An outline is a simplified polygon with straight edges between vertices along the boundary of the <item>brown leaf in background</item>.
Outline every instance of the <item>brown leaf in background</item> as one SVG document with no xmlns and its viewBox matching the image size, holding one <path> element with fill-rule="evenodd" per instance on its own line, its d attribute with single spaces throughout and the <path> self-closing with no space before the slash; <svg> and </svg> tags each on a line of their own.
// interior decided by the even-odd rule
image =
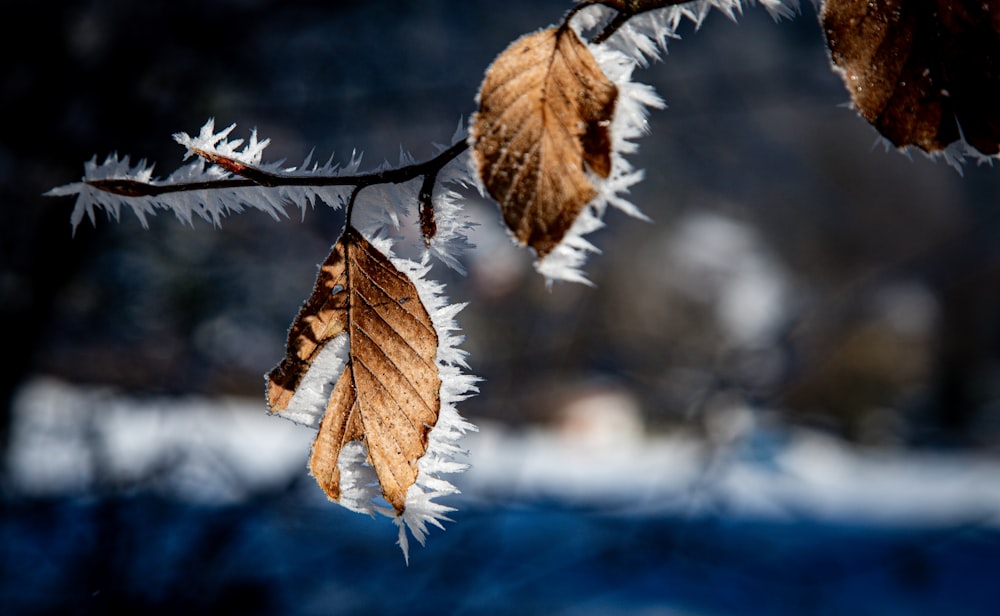
<svg viewBox="0 0 1000 616">
<path fill-rule="evenodd" d="M 310 463 L 310 472 L 331 499 L 340 500 L 340 473 L 336 464 L 343 446 L 354 439 L 365 442 L 385 498 L 399 514 L 403 512 L 407 490 L 417 479 L 417 463 L 427 450 L 427 434 L 437 420 L 440 406 L 440 379 L 436 362 L 438 339 L 431 320 L 412 282 L 353 228 L 348 228 L 321 268 L 315 290 L 298 315 L 289 333 L 288 356 L 269 375 L 268 397 L 273 413 L 285 408 L 322 345 L 340 335 L 349 334 L 349 358 L 331 394 L 313 447 Z"/>
<path fill-rule="evenodd" d="M 471 136 L 479 176 L 490 195 L 499 202 L 506 223 L 520 241 L 534 248 L 542 258 L 559 243 L 582 209 L 598 193 L 587 176 L 586 169 L 605 179 L 611 172 L 611 143 L 609 129 L 617 98 L 617 88 L 604 74 L 586 46 L 569 26 L 545 30 L 523 37 L 505 50 L 488 69 L 480 91 L 480 107 L 473 121 Z"/>
<path fill-rule="evenodd" d="M 824 0 L 820 15 L 832 61 L 838 67 L 858 111 L 896 146 L 915 145 L 928 152 L 941 150 L 962 137 L 984 155 L 992 155 L 1000 151 L 1000 3 L 996 0 L 935 0 L 924 2 L 897 0 Z"/>
</svg>

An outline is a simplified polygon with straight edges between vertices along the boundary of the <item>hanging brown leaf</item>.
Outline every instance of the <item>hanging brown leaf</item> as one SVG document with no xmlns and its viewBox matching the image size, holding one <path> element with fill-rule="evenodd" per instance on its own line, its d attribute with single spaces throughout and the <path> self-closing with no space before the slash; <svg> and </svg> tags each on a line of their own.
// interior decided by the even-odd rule
<svg viewBox="0 0 1000 616">
<path fill-rule="evenodd" d="M 609 130 L 617 98 L 617 88 L 604 74 L 586 46 L 571 28 L 564 26 L 541 31 L 516 41 L 496 59 L 487 71 L 479 96 L 480 107 L 473 121 L 471 136 L 479 176 L 490 195 L 499 202 L 505 222 L 519 240 L 535 249 L 540 257 L 551 251 L 561 240 L 584 206 L 597 196 L 597 192 L 588 177 L 587 170 L 605 179 L 611 172 L 611 141 Z"/>
<path fill-rule="evenodd" d="M 341 495 L 338 459 L 343 446 L 350 441 L 362 441 L 367 445 L 369 461 L 376 473 L 384 496 L 398 514 L 403 513 L 407 490 L 417 479 L 417 461 L 426 453 L 428 432 L 438 420 L 441 382 L 436 362 L 438 339 L 430 317 L 411 281 L 352 227 L 347 229 L 321 267 L 315 288 L 290 329 L 287 356 L 268 376 L 268 399 L 272 413 L 285 410 L 323 346 L 339 336 L 348 335 L 350 348 L 347 362 L 329 398 L 310 459 L 310 471 L 330 498 L 338 501 Z"/>
<path fill-rule="evenodd" d="M 992 155 L 1000 151 L 1000 3 L 996 0 L 936 0 L 925 2 L 897 0 L 825 0 L 821 10 L 821 19 L 833 63 L 838 66 L 858 112 L 896 146 L 915 145 L 928 152 L 940 151 L 962 137 L 982 154 Z"/>
</svg>

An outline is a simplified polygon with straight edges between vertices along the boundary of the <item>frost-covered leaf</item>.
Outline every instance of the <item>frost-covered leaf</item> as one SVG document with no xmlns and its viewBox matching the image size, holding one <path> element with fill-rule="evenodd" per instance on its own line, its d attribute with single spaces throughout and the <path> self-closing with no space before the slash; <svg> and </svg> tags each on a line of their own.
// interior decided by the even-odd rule
<svg viewBox="0 0 1000 616">
<path fill-rule="evenodd" d="M 349 335 L 350 348 L 343 376 L 339 378 L 330 399 L 314 446 L 309 468 L 330 499 L 340 501 L 340 474 L 336 463 L 345 442 L 364 439 L 385 497 L 399 515 L 405 508 L 406 491 L 416 481 L 417 462 L 426 452 L 428 430 L 438 421 L 440 381 L 436 364 L 437 334 L 412 282 L 355 230 L 348 228 L 322 267 L 316 289 L 293 324 L 289 339 L 289 355 L 270 375 L 268 397 L 273 411 L 287 408 L 290 396 L 324 343 L 338 336 Z"/>
<path fill-rule="evenodd" d="M 995 156 L 1000 150 L 1000 1 L 905 2 L 901 0 L 824 0 L 820 15 L 833 65 L 843 79 L 858 112 L 898 148 L 913 145 L 929 153 L 946 150 L 949 145 L 962 139 L 982 155 Z"/>
<path fill-rule="evenodd" d="M 453 405 L 475 391 L 475 379 L 461 373 L 465 356 L 454 347 L 460 340 L 448 332 L 455 329 L 453 318 L 460 306 L 445 306 L 438 287 L 422 279 L 428 267 L 390 257 L 349 226 L 321 267 L 314 290 L 298 314 L 289 332 L 287 356 L 268 376 L 268 400 L 270 411 L 310 425 L 322 416 L 309 463 L 310 471 L 329 498 L 355 511 L 375 512 L 372 500 L 381 493 L 400 526 L 400 543 L 407 552 L 403 522 L 422 543 L 428 522 L 438 525 L 450 508 L 432 502 L 434 498 L 457 491 L 435 475 L 465 469 L 450 459 L 458 450 L 453 443 L 472 426 L 460 419 Z"/>
<path fill-rule="evenodd" d="M 602 227 L 602 218 L 609 205 L 637 218 L 647 219 L 628 198 L 629 189 L 644 177 L 626 157 L 637 152 L 636 139 L 648 132 L 647 109 L 665 106 L 651 87 L 632 81 L 634 68 L 646 65 L 650 57 L 659 57 L 683 21 L 691 20 L 697 27 L 714 8 L 734 19 L 755 0 L 695 0 L 674 5 L 670 1 L 642 0 L 634 2 L 581 3 L 568 23 L 521 38 L 500 55 L 489 69 L 477 98 L 480 108 L 471 125 L 469 142 L 472 147 L 471 164 L 481 187 L 500 203 L 504 219 L 517 241 L 535 247 L 539 257 L 534 266 L 546 279 L 589 283 L 581 268 L 590 254 L 598 250 L 584 236 Z M 757 0 L 775 18 L 790 16 L 798 6 L 797 0 Z M 546 129 L 555 130 L 570 147 L 544 149 Z M 580 32 L 601 33 L 594 42 L 584 43 Z M 567 114 L 550 113 L 546 106 L 565 107 Z M 545 152 L 557 152 L 561 155 L 539 162 Z"/>
<path fill-rule="evenodd" d="M 611 140 L 609 132 L 617 98 L 617 88 L 604 74 L 587 47 L 572 28 L 564 26 L 544 30 L 521 38 L 500 54 L 488 69 L 479 94 L 479 109 L 473 121 L 471 138 L 478 175 L 489 194 L 499 202 L 506 224 L 519 240 L 535 249 L 540 257 L 547 256 L 563 238 L 584 207 L 599 194 L 589 177 L 591 173 L 605 179 L 611 172 Z"/>
</svg>

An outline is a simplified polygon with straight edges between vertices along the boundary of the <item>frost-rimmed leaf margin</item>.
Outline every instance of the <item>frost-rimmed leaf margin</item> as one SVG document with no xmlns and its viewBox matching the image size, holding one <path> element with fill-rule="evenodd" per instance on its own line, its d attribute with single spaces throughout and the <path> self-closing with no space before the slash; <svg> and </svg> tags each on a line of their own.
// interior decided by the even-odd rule
<svg viewBox="0 0 1000 616">
<path fill-rule="evenodd" d="M 602 219 L 609 205 L 632 217 L 649 221 L 640 209 L 626 198 L 631 187 L 643 179 L 644 171 L 635 169 L 626 156 L 635 153 L 638 147 L 634 140 L 649 132 L 648 115 L 650 108 L 662 108 L 666 105 L 650 86 L 632 81 L 631 76 L 638 63 L 631 58 L 607 45 L 587 43 L 587 47 L 608 79 L 617 87 L 618 96 L 609 132 L 611 139 L 611 171 L 606 179 L 594 173 L 587 173 L 588 180 L 597 191 L 597 196 L 584 207 L 559 244 L 546 256 L 535 263 L 535 269 L 551 284 L 555 279 L 592 285 L 582 270 L 588 254 L 600 251 L 583 236 L 604 227 Z M 581 18 L 575 19 L 572 27 L 582 29 L 586 23 L 586 14 L 581 10 Z"/>
<path fill-rule="evenodd" d="M 662 109 L 667 105 L 651 86 L 632 81 L 634 69 L 648 66 L 650 60 L 659 60 L 666 51 L 668 40 L 680 38 L 677 30 L 686 19 L 698 29 L 712 9 L 718 10 L 734 21 L 753 0 L 696 0 L 691 2 L 644 12 L 633 16 L 601 44 L 588 43 L 588 47 L 605 74 L 618 88 L 619 96 L 610 132 L 612 143 L 612 171 L 608 179 L 590 174 L 591 181 L 599 194 L 582 212 L 561 243 L 544 259 L 536 263 L 536 269 L 550 282 L 558 279 L 591 284 L 581 270 L 589 252 L 600 252 L 582 236 L 602 227 L 604 214 L 608 204 L 634 218 L 650 221 L 627 197 L 630 188 L 643 179 L 644 172 L 634 167 L 627 157 L 638 152 L 637 139 L 649 133 L 648 117 L 650 109 Z M 575 16 L 572 24 L 581 34 L 611 20 L 617 11 L 596 3 L 580 10 Z M 798 9 L 798 0 L 756 0 L 776 19 L 794 16 Z"/>
<path fill-rule="evenodd" d="M 462 417 L 456 405 L 478 393 L 479 377 L 468 372 L 467 353 L 459 347 L 465 340 L 457 323 L 456 316 L 467 304 L 463 303 L 451 304 L 445 294 L 444 284 L 426 278 L 432 268 L 429 252 L 425 252 L 419 261 L 394 256 L 392 240 L 384 236 L 366 237 L 375 249 L 383 253 L 398 271 L 407 276 L 417 290 L 419 298 L 429 315 L 438 338 L 436 363 L 441 381 L 438 420 L 429 432 L 427 450 L 417 463 L 418 473 L 415 483 L 408 489 L 403 513 L 397 516 L 392 507 L 374 506 L 373 511 L 392 518 L 398 529 L 398 543 L 408 563 L 409 557 L 408 531 L 421 545 L 425 544 L 429 524 L 444 529 L 442 522 L 451 520 L 447 515 L 456 508 L 436 502 L 439 498 L 458 493 L 459 489 L 439 475 L 459 473 L 467 469 L 469 464 L 457 461 L 457 457 L 468 453 L 457 444 L 466 433 L 477 430 L 476 426 Z M 367 455 L 350 460 L 345 465 L 342 453 L 339 468 L 349 478 L 366 476 L 367 463 L 357 464 L 357 460 L 365 460 Z M 350 494 L 348 482 L 342 482 L 343 497 L 356 503 L 366 499 L 368 503 L 373 503 L 370 497 L 371 486 L 358 481 L 358 491 Z"/>
<path fill-rule="evenodd" d="M 443 529 L 442 521 L 450 521 L 446 514 L 456 509 L 436 502 L 438 498 L 457 493 L 459 489 L 439 475 L 463 472 L 469 467 L 455 458 L 468 453 L 457 444 L 461 437 L 477 428 L 458 413 L 457 404 L 477 394 L 480 378 L 468 372 L 467 352 L 460 348 L 466 337 L 460 333 L 456 318 L 467 303 L 450 304 L 444 292 L 444 284 L 426 278 L 432 267 L 427 252 L 420 262 L 394 257 L 389 246 L 384 248 L 374 241 L 376 249 L 383 250 L 395 267 L 409 278 L 417 290 L 420 300 L 429 314 L 438 337 L 437 364 L 441 381 L 439 414 L 437 422 L 428 435 L 428 447 L 424 455 L 418 462 L 418 474 L 415 484 L 410 487 L 407 493 L 405 510 L 401 516 L 396 516 L 391 508 L 379 512 L 393 517 L 399 529 L 398 542 L 408 562 L 409 552 L 406 528 L 421 545 L 425 543 L 428 523 Z"/>
</svg>

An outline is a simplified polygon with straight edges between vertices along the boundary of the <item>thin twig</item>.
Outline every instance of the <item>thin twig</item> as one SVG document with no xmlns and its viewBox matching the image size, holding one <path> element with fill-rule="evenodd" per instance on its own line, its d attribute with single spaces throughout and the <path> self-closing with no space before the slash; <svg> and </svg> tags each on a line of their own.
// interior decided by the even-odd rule
<svg viewBox="0 0 1000 616">
<path fill-rule="evenodd" d="M 590 44 L 598 45 L 606 41 L 633 16 L 623 12 L 618 12 L 611 21 L 607 23 L 600 33 L 590 40 Z"/>
<path fill-rule="evenodd" d="M 607 40 L 633 17 L 646 12 L 686 3 L 693 0 L 587 0 L 586 2 L 582 2 L 569 11 L 564 19 L 564 25 L 568 24 L 570 19 L 581 9 L 597 4 L 603 5 L 615 10 L 616 14 L 589 43 L 597 45 L 603 43 Z"/>
<path fill-rule="evenodd" d="M 430 241 L 436 231 L 431 202 L 438 171 L 469 148 L 468 142 L 463 140 L 454 144 L 431 159 L 418 163 L 364 174 L 323 176 L 317 175 L 291 175 L 269 172 L 211 152 L 194 149 L 196 153 L 211 163 L 241 177 L 207 181 L 170 184 L 159 184 L 116 178 L 84 180 L 85 184 L 100 190 L 126 197 L 150 197 L 179 192 L 232 189 L 257 186 L 264 187 L 298 186 L 303 187 L 354 186 L 349 205 L 353 205 L 357 192 L 368 186 L 391 183 L 403 183 L 418 177 L 424 177 L 419 196 L 421 227 L 426 241 Z M 615 10 L 616 14 L 590 42 L 598 45 L 606 41 L 633 17 L 648 11 L 685 3 L 691 0 L 584 0 L 569 10 L 563 18 L 562 27 L 568 27 L 571 20 L 582 9 L 599 4 Z"/>
<path fill-rule="evenodd" d="M 459 141 L 432 158 L 419 163 L 357 175 L 309 176 L 270 173 L 251 166 L 234 166 L 232 160 L 226 159 L 230 164 L 222 165 L 216 154 L 206 159 L 242 176 L 238 178 L 232 178 L 209 181 L 160 185 L 133 180 L 115 179 L 85 180 L 86 184 L 104 191 L 128 197 L 157 196 L 163 194 L 190 191 L 227 189 L 256 186 L 269 187 L 292 186 L 355 186 L 359 189 L 376 184 L 402 183 L 418 177 L 436 173 L 468 148 L 467 141 Z"/>
</svg>

